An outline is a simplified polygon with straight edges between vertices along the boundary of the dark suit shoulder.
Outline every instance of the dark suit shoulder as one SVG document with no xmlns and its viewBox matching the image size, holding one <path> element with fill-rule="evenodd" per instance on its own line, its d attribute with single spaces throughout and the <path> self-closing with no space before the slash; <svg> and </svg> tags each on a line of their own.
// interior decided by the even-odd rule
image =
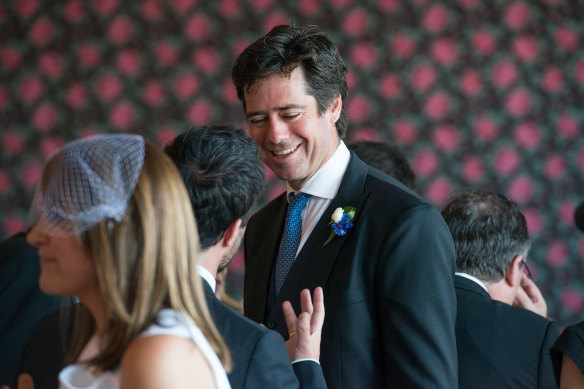
<svg viewBox="0 0 584 389">
<path fill-rule="evenodd" d="M 481 387 L 476 384 L 480 383 L 486 387 L 511 388 L 555 388 L 554 370 L 549 350 L 559 333 L 557 324 L 528 310 L 492 300 L 488 295 L 457 285 L 456 290 L 457 301 L 456 334 L 459 365 L 459 388 Z"/>
<path fill-rule="evenodd" d="M 41 272 L 38 255 L 38 249 L 26 243 L 26 234 L 20 233 L 0 242 L 0 283 L 1 287 L 0 296 L 0 355 L 9 355 L 13 358 L 8 358 L 0 364 L 0 384 L 9 383 L 12 379 L 17 366 L 18 358 L 23 349 L 28 332 L 37 321 L 46 314 L 58 310 L 65 300 L 60 297 L 47 295 L 39 289 L 38 280 Z"/>
<path fill-rule="evenodd" d="M 284 192 L 278 196 L 270 201 L 250 217 L 249 224 L 256 224 L 261 221 L 265 220 L 267 218 L 271 219 L 273 214 L 286 202 L 286 197 L 285 199 L 286 192 Z"/>
<path fill-rule="evenodd" d="M 440 257 L 448 263 L 448 267 L 454 274 L 454 248 L 449 229 L 436 207 L 431 204 L 418 194 L 412 191 L 391 177 L 381 174 L 368 176 L 365 182 L 364 191 L 369 195 L 363 208 L 357 210 L 356 225 L 367 226 L 369 231 L 375 231 L 375 237 L 367 235 L 363 239 L 374 241 L 390 242 L 392 238 L 401 239 L 402 234 L 407 234 L 414 240 L 423 236 L 427 237 L 426 243 L 442 247 L 446 251 L 432 250 L 424 258 L 429 259 Z M 397 260 L 394 255 L 392 260 Z M 391 246 L 386 244 L 385 247 Z"/>
<path fill-rule="evenodd" d="M 519 307 L 515 307 L 498 301 L 493 300 L 489 297 L 485 297 L 462 288 L 460 286 L 456 286 L 457 299 L 459 303 L 459 314 L 462 315 L 474 314 L 491 318 L 495 320 L 505 321 L 514 323 L 519 322 L 524 323 L 524 325 L 536 330 L 542 337 L 552 322 L 548 319 L 528 310 Z M 534 335 L 532 331 L 527 337 Z"/>
<path fill-rule="evenodd" d="M 371 190 L 373 197 L 382 201 L 396 201 L 403 204 L 405 206 L 413 206 L 421 204 L 429 204 L 428 201 L 419 194 L 413 191 L 394 178 L 383 173 L 375 169 L 370 167 L 368 173 L 365 183 L 365 190 Z"/>
<path fill-rule="evenodd" d="M 240 314 L 220 301 L 213 295 L 206 293 L 207 303 L 212 316 L 220 332 L 225 338 L 226 334 L 235 339 L 240 337 L 245 338 L 245 342 L 257 342 L 260 337 L 265 336 L 269 330 L 244 316 Z"/>
</svg>

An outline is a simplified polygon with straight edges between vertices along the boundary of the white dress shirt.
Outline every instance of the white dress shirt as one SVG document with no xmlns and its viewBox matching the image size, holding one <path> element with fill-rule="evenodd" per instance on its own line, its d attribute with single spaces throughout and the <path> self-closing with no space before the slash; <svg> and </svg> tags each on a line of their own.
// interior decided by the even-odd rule
<svg viewBox="0 0 584 389">
<path fill-rule="evenodd" d="M 468 279 L 478 284 L 479 285 L 488 293 L 488 290 L 484 283 L 475 277 L 469 274 L 461 272 L 455 272 L 455 275 L 457 275 Z"/>
<path fill-rule="evenodd" d="M 324 212 L 338 192 L 341 182 L 349 164 L 350 158 L 350 152 L 342 140 L 337 149 L 328 161 L 305 183 L 300 192 L 312 195 L 308 203 L 302 212 L 302 231 L 300 243 L 297 250 L 296 255 L 298 254 Z M 287 183 L 287 199 L 289 199 L 289 194 L 294 191 Z"/>
<path fill-rule="evenodd" d="M 207 269 L 200 265 L 197 265 L 197 269 L 199 276 L 201 276 L 211 287 L 213 291 L 214 293 L 216 289 L 216 280 L 215 278 Z"/>
</svg>

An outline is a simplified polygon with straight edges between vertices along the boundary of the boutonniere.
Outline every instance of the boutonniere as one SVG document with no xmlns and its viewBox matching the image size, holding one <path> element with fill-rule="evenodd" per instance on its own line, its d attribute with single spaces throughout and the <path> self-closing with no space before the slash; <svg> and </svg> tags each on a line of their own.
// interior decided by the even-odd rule
<svg viewBox="0 0 584 389">
<path fill-rule="evenodd" d="M 356 213 L 356 209 L 352 206 L 348 206 L 342 208 L 340 207 L 335 210 L 331 217 L 331 232 L 327 240 L 324 242 L 323 247 L 327 245 L 336 236 L 343 236 L 347 234 L 349 230 L 353 227 L 353 221 Z"/>
</svg>

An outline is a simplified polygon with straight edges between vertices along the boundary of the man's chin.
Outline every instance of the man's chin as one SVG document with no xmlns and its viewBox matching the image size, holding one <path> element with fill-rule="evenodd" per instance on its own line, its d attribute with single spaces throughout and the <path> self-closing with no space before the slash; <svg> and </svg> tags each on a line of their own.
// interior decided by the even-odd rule
<svg viewBox="0 0 584 389">
<path fill-rule="evenodd" d="M 285 166 L 275 164 L 269 165 L 268 166 L 274 173 L 277 177 L 283 180 L 288 182 L 291 181 L 297 181 L 301 178 L 298 178 L 298 174 L 296 173 L 295 169 L 290 169 L 290 166 Z"/>
</svg>

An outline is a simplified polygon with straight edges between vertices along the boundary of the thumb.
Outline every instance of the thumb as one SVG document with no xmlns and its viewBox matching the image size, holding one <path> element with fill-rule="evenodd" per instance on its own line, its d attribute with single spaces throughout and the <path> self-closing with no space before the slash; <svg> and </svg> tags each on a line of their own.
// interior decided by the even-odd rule
<svg viewBox="0 0 584 389">
<path fill-rule="evenodd" d="M 34 385 L 32 377 L 28 374 L 26 373 L 22 373 L 18 378 L 18 389 L 34 389 Z"/>
</svg>

